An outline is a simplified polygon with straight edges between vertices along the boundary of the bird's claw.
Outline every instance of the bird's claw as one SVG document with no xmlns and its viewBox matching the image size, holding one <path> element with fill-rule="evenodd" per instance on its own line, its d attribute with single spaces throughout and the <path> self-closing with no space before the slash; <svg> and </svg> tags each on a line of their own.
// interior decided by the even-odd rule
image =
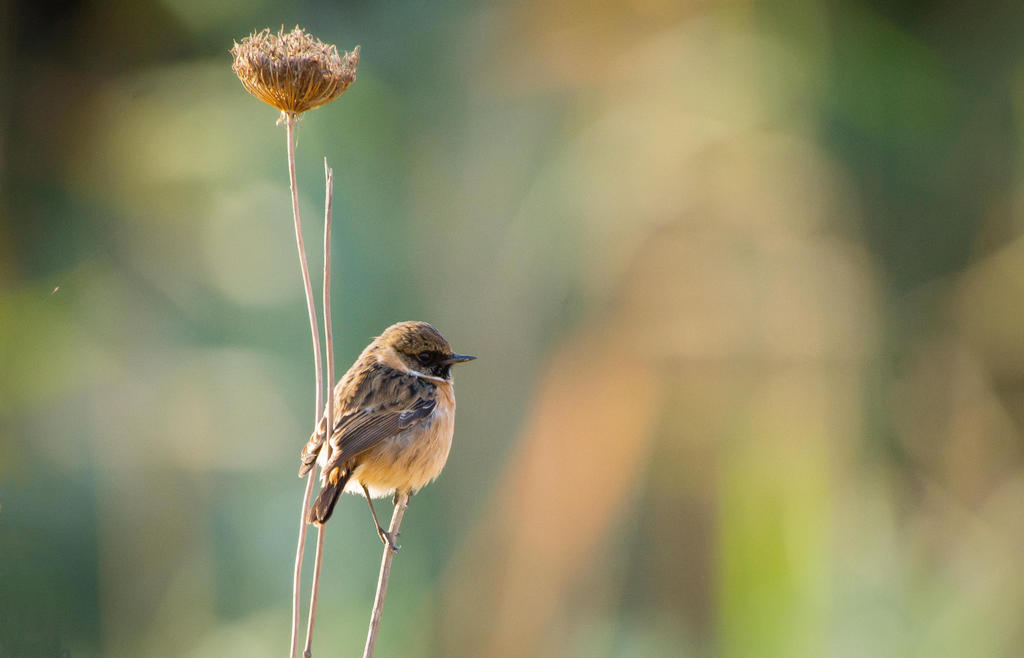
<svg viewBox="0 0 1024 658">
<path fill-rule="evenodd" d="M 395 541 L 401 534 L 400 532 L 396 533 L 394 538 L 386 531 L 381 528 L 378 528 L 378 535 L 385 546 L 390 548 L 396 554 L 401 548 Z"/>
</svg>

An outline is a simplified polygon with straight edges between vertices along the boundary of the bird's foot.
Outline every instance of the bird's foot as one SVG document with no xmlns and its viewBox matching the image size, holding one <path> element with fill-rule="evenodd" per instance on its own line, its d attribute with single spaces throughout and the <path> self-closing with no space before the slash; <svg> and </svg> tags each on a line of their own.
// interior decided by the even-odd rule
<svg viewBox="0 0 1024 658">
<path fill-rule="evenodd" d="M 396 541 L 401 534 L 400 532 L 396 533 L 394 537 L 382 528 L 378 526 L 378 535 L 385 546 L 390 548 L 396 554 L 401 548 Z"/>
</svg>

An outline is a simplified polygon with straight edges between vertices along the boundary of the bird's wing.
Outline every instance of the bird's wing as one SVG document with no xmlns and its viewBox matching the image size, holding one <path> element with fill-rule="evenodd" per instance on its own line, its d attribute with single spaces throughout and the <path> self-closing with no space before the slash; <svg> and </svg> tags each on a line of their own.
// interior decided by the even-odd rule
<svg viewBox="0 0 1024 658">
<path fill-rule="evenodd" d="M 362 410 L 342 418 L 340 423 L 330 440 L 331 447 L 330 460 L 325 471 L 329 472 L 338 465 L 412 426 L 426 418 L 432 413 L 436 405 L 436 398 L 426 391 L 421 391 L 421 395 L 412 400 L 397 401 L 373 410 Z"/>
<path fill-rule="evenodd" d="M 361 358 L 345 374 L 332 391 L 331 400 L 327 404 L 333 404 L 333 426 L 330 432 L 326 431 L 326 408 L 317 426 L 301 452 L 299 476 L 303 477 L 313 468 L 323 450 L 329 448 L 327 438 L 336 436 L 342 426 L 354 420 L 361 410 L 379 397 L 386 400 L 397 400 L 400 392 L 404 392 L 410 404 L 415 401 L 415 392 L 403 380 L 407 378 L 400 373 L 375 362 L 367 364 Z M 332 457 L 336 451 L 328 451 L 328 457 Z"/>
</svg>

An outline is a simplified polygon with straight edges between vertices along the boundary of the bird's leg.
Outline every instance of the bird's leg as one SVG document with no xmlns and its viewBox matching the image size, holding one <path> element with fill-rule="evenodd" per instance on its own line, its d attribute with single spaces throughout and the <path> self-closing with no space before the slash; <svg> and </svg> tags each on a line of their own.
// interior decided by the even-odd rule
<svg viewBox="0 0 1024 658">
<path fill-rule="evenodd" d="M 380 524 L 375 511 L 370 494 L 366 486 L 361 484 L 380 538 L 384 545 L 389 547 L 392 551 L 397 553 L 400 548 L 395 541 L 398 537 L 393 538 Z"/>
</svg>

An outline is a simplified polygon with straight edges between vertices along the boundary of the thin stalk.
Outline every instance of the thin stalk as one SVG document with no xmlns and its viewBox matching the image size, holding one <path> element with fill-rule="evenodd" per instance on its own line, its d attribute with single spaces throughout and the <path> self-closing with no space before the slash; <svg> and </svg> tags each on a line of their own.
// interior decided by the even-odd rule
<svg viewBox="0 0 1024 658">
<path fill-rule="evenodd" d="M 384 546 L 383 555 L 374 605 L 372 612 L 363 658 L 372 658 L 382 616 L 383 606 L 391 570 L 391 565 L 395 552 L 388 546 Z M 409 495 L 406 491 L 396 494 L 394 510 L 389 529 L 389 534 L 393 537 L 397 537 L 403 517 L 409 502 Z"/>
<path fill-rule="evenodd" d="M 334 380 L 333 337 L 330 293 L 331 251 L 331 227 L 333 204 L 333 172 L 329 167 L 325 158 L 326 195 L 325 204 L 323 276 L 323 303 L 326 361 L 327 368 L 328 398 L 325 411 L 327 434 L 326 441 L 330 440 L 332 428 L 333 397 L 330 393 Z M 310 658 L 319 588 L 325 532 L 325 527 L 321 524 L 318 528 L 315 560 L 304 656 Z"/>
<path fill-rule="evenodd" d="M 314 428 L 318 425 L 323 405 L 323 372 L 319 329 L 312 288 L 302 234 L 295 166 L 295 126 L 298 115 L 284 111 L 283 116 L 286 128 L 288 165 L 292 207 L 297 245 L 311 329 L 316 378 Z M 297 647 L 300 619 L 299 608 L 301 604 L 301 569 L 306 536 L 306 514 L 312 489 L 314 468 L 309 473 L 300 516 L 300 526 L 293 578 L 293 602 L 291 640 L 289 657 L 294 658 Z"/>
<path fill-rule="evenodd" d="M 314 565 L 314 578 L 310 601 L 310 606 L 307 624 L 307 631 L 305 649 L 303 654 L 305 658 L 311 658 L 312 655 L 311 650 L 315 617 L 319 591 L 319 579 L 321 570 L 325 532 L 325 525 L 317 525 L 317 534 L 316 551 Z"/>
<path fill-rule="evenodd" d="M 290 658 L 294 658 L 297 647 L 300 619 L 299 614 L 299 608 L 301 604 L 301 572 L 307 527 L 306 517 L 313 488 L 315 470 L 314 466 L 307 475 L 307 481 L 302 504 L 298 543 L 294 567 L 293 582 L 293 610 L 291 639 Z"/>
</svg>

